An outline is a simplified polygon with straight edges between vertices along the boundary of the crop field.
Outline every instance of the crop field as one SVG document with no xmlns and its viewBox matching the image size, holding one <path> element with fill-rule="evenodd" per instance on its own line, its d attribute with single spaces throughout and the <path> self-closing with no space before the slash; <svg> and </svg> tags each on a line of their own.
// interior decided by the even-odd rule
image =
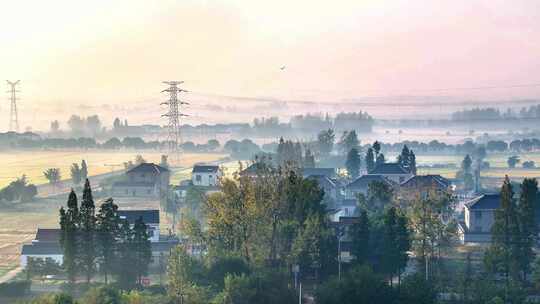
<svg viewBox="0 0 540 304">
<path fill-rule="evenodd" d="M 62 179 L 70 179 L 70 166 L 74 163 L 80 163 L 84 159 L 87 163 L 90 176 L 110 172 L 113 170 L 119 170 L 123 168 L 123 163 L 135 159 L 136 155 L 140 155 L 147 161 L 159 163 L 162 153 L 156 152 L 134 152 L 84 151 L 67 152 L 61 151 L 19 151 L 15 152 L 0 152 L 0 187 L 4 186 L 16 178 L 25 174 L 30 182 L 36 184 L 43 184 L 48 182 L 43 175 L 43 171 L 49 168 L 60 168 Z M 194 164 L 200 162 L 207 162 L 217 160 L 227 155 L 221 154 L 191 154 L 187 153 L 181 155 L 181 159 L 179 164 L 173 164 L 173 166 L 190 167 Z"/>
<path fill-rule="evenodd" d="M 89 169 L 89 175 L 95 175 L 110 172 L 111 168 L 104 164 L 118 164 L 116 170 L 122 169 L 121 164 L 126 161 L 131 160 L 138 154 L 142 155 L 147 161 L 159 162 L 161 154 L 156 152 L 148 153 L 126 152 L 21 152 L 17 153 L 0 153 L 0 185 L 4 186 L 16 177 L 26 174 L 30 182 L 38 184 L 45 183 L 42 173 L 46 168 L 59 167 L 63 174 L 63 178 L 69 178 L 69 168 L 74 161 L 79 163 L 83 158 L 87 161 Z M 16 203 L 0 202 L 0 277 L 9 271 L 18 266 L 22 244 L 31 242 L 38 227 L 47 228 L 53 228 L 58 227 L 58 209 L 65 204 L 65 194 L 54 199 L 50 198 L 39 198 L 32 202 L 22 203 Z M 195 163 L 215 161 L 227 156 L 223 154 L 182 154 L 179 166 L 187 169 L 179 169 L 173 168 L 171 182 L 176 183 L 181 179 L 189 178 L 191 168 Z M 159 208 L 159 202 L 141 201 L 128 201 L 118 200 L 117 202 L 121 208 Z"/>
<path fill-rule="evenodd" d="M 502 153 L 492 154 L 488 154 L 485 160 L 491 165 L 489 169 L 482 170 L 482 176 L 490 178 L 503 178 L 506 174 L 511 178 L 518 179 L 526 177 L 540 177 L 540 157 L 540 153 L 512 154 Z M 445 177 L 451 178 L 455 177 L 456 173 L 459 169 L 464 156 L 450 155 L 427 155 L 419 154 L 416 159 L 419 166 L 432 166 L 436 164 L 455 164 L 455 168 L 443 168 L 421 167 L 418 171 L 419 174 L 439 174 Z M 515 167 L 517 168 L 509 168 L 507 164 L 507 158 L 513 155 L 518 155 L 522 162 Z M 525 161 L 534 161 L 539 168 L 523 169 L 520 164 Z M 395 156 L 390 156 L 390 160 L 395 159 Z"/>
</svg>

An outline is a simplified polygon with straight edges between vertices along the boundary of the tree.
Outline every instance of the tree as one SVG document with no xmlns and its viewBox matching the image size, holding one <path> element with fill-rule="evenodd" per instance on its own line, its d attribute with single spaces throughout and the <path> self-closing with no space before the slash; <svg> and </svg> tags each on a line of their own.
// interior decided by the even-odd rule
<svg viewBox="0 0 540 304">
<path fill-rule="evenodd" d="M 510 156 L 507 160 L 508 167 L 511 168 L 515 168 L 518 163 L 520 162 L 520 160 L 519 156 L 513 155 L 515 156 Z"/>
<path fill-rule="evenodd" d="M 45 177 L 49 182 L 49 183 L 54 185 L 55 184 L 59 183 L 61 179 L 61 175 L 60 170 L 59 168 L 50 168 L 43 172 L 43 173 Z"/>
<path fill-rule="evenodd" d="M 68 121 L 67 123 L 71 130 L 74 135 L 78 136 L 83 134 L 84 133 L 85 123 L 84 119 L 79 116 L 75 115 L 72 115 Z"/>
<path fill-rule="evenodd" d="M 93 136 L 94 136 L 100 132 L 101 132 L 101 122 L 98 116 L 99 115 L 91 115 L 86 118 L 86 127 L 90 132 Z"/>
<path fill-rule="evenodd" d="M 60 210 L 60 222 L 61 234 L 60 243 L 63 250 L 63 266 L 67 273 L 68 280 L 72 285 L 75 281 L 78 270 L 77 264 L 78 242 L 77 234 L 78 234 L 79 213 L 77 197 L 75 193 L 72 189 L 69 195 L 67 203 L 67 210 L 62 207 Z"/>
<path fill-rule="evenodd" d="M 456 178 L 464 180 L 463 181 L 464 187 L 466 190 L 470 190 L 474 188 L 474 181 L 472 171 L 472 160 L 468 153 L 464 158 L 461 164 L 461 168 L 456 175 Z"/>
<path fill-rule="evenodd" d="M 118 249 L 118 245 L 120 226 L 120 219 L 117 212 L 119 207 L 113 202 L 112 198 L 108 198 L 105 202 L 101 204 L 99 211 L 96 218 L 97 244 L 97 249 L 100 262 L 100 271 L 104 274 L 105 284 L 108 284 L 108 277 L 110 270 L 114 268 L 116 261 L 116 253 Z"/>
<path fill-rule="evenodd" d="M 160 166 L 165 168 L 169 168 L 168 157 L 167 155 L 161 155 L 161 157 Z"/>
<path fill-rule="evenodd" d="M 357 149 L 356 148 L 352 148 L 347 155 L 346 166 L 348 174 L 348 175 L 354 179 L 359 176 L 359 172 L 361 163 L 360 157 Z"/>
<path fill-rule="evenodd" d="M 355 148 L 357 150 L 360 142 L 359 141 L 355 130 L 350 130 L 352 131 L 344 131 L 340 140 L 339 145 L 344 153 L 346 153 L 352 149 Z"/>
<path fill-rule="evenodd" d="M 117 258 L 115 264 L 114 270 L 117 282 L 120 287 L 124 289 L 130 289 L 136 285 L 138 277 L 138 271 L 135 266 L 135 258 L 134 234 L 127 219 L 120 220 L 120 227 L 118 237 L 118 241 Z"/>
<path fill-rule="evenodd" d="M 135 165 L 139 165 L 148 162 L 140 155 L 136 155 L 135 160 Z"/>
<path fill-rule="evenodd" d="M 531 160 L 532 161 L 527 161 L 523 162 L 522 167 L 526 169 L 530 169 L 535 168 L 535 162 Z"/>
<path fill-rule="evenodd" d="M 367 149 L 365 160 L 366 167 L 368 174 L 375 168 L 375 157 L 373 149 L 371 147 Z"/>
<path fill-rule="evenodd" d="M 491 231 L 492 237 L 491 244 L 484 257 L 484 262 L 491 271 L 497 273 L 503 273 L 506 280 L 506 288 L 509 289 L 510 280 L 510 276 L 518 278 L 519 264 L 519 258 L 521 254 L 520 245 L 521 239 L 518 210 L 515 201 L 513 188 L 507 175 L 501 188 L 501 203 L 499 208 L 495 211 L 494 220 Z"/>
<path fill-rule="evenodd" d="M 122 144 L 120 140 L 116 137 L 112 137 L 102 144 L 102 147 L 105 149 L 118 149 L 122 147 Z"/>
<path fill-rule="evenodd" d="M 340 280 L 333 278 L 327 281 L 317 288 L 316 297 L 316 303 L 321 304 L 346 304 L 369 303 L 397 303 L 398 294 L 380 277 L 372 271 L 370 267 L 366 265 L 356 267 L 350 271 Z"/>
<path fill-rule="evenodd" d="M 319 133 L 318 136 L 318 145 L 320 153 L 324 156 L 326 156 L 330 154 L 333 149 L 335 138 L 334 130 L 332 129 L 327 129 L 329 130 L 324 130 Z"/>
<path fill-rule="evenodd" d="M 314 168 L 315 166 L 315 158 L 311 150 L 308 148 L 307 150 L 306 148 L 304 159 L 304 168 Z"/>
<path fill-rule="evenodd" d="M 80 262 L 80 266 L 85 276 L 88 284 L 95 273 L 96 255 L 95 247 L 96 245 L 96 228 L 95 205 L 93 199 L 91 187 L 88 179 L 86 179 L 83 191 L 83 196 L 80 209 L 80 231 L 81 237 Z"/>
<path fill-rule="evenodd" d="M 455 223 L 452 219 L 453 210 L 455 201 L 453 197 L 446 193 L 440 193 L 436 191 L 432 191 L 426 194 L 418 193 L 415 198 L 411 201 L 408 216 L 413 235 L 412 240 L 412 244 L 416 255 L 420 260 L 421 267 L 436 260 L 440 259 L 443 250 L 449 247 L 457 232 Z"/>
<path fill-rule="evenodd" d="M 368 261 L 370 248 L 369 244 L 370 236 L 370 225 L 366 210 L 362 210 L 360 214 L 359 220 L 354 224 L 353 224 L 351 233 L 352 235 L 352 245 L 351 252 L 354 257 L 354 263 L 359 265 L 364 264 Z"/>
<path fill-rule="evenodd" d="M 142 277 L 147 274 L 148 270 L 148 265 L 150 264 L 152 255 L 151 248 L 151 243 L 149 238 L 148 229 L 146 225 L 141 217 L 135 221 L 133 229 L 133 242 L 134 258 L 134 262 L 133 266 L 136 272 L 137 282 L 140 286 L 142 283 Z"/>
<path fill-rule="evenodd" d="M 376 156 L 378 156 L 378 154 L 379 154 L 381 150 L 381 146 L 380 142 L 376 141 L 375 141 L 372 146 L 372 147 L 374 151 Z"/>
<path fill-rule="evenodd" d="M 71 176 L 72 182 L 74 185 L 78 185 L 80 184 L 82 180 L 81 175 L 81 170 L 78 164 L 77 163 L 73 163 L 70 169 Z"/>
<path fill-rule="evenodd" d="M 195 283 L 195 278 L 197 271 L 202 265 L 194 258 L 188 254 L 184 247 L 180 246 L 176 246 L 171 252 L 168 262 L 167 272 L 168 280 L 168 293 L 171 298 L 178 298 L 189 293 L 187 292 Z"/>
<path fill-rule="evenodd" d="M 406 144 L 404 145 L 400 154 L 399 156 L 398 154 L 397 162 L 404 168 L 408 170 L 409 170 L 410 164 L 410 159 L 409 157 L 410 151 Z"/>
<path fill-rule="evenodd" d="M 521 191 L 518 208 L 518 212 L 521 231 L 521 238 L 519 243 L 520 251 L 519 263 L 521 272 L 523 275 L 523 280 L 526 281 L 527 275 L 530 271 L 530 266 L 535 256 L 533 250 L 538 238 L 538 225 L 536 220 L 538 200 L 538 184 L 536 179 L 525 178 L 521 185 Z"/>
<path fill-rule="evenodd" d="M 80 177 L 81 175 L 81 180 L 86 180 L 88 177 L 88 168 L 85 160 L 83 159 L 81 162 L 80 171 L 81 169 Z"/>
<path fill-rule="evenodd" d="M 389 207 L 383 215 L 383 225 L 382 252 L 381 263 L 383 266 L 383 271 L 389 275 L 390 285 L 393 277 L 396 273 L 400 277 L 401 272 L 406 266 L 408 258 L 407 252 L 410 248 L 410 238 L 407 226 L 407 219 L 405 215 L 399 213 L 395 207 Z"/>
<path fill-rule="evenodd" d="M 113 128 L 116 132 L 118 130 L 122 127 L 122 123 L 121 120 L 117 117 L 116 117 L 113 122 Z"/>
<path fill-rule="evenodd" d="M 60 127 L 58 120 L 55 120 L 51 122 L 50 128 L 50 132 L 53 133 L 58 133 L 59 129 L 59 125 Z"/>
<path fill-rule="evenodd" d="M 220 144 L 218 140 L 214 139 L 210 139 L 209 141 L 208 139 L 207 145 L 210 150 L 213 151 L 219 148 L 220 146 Z"/>
<path fill-rule="evenodd" d="M 386 162 L 384 154 L 380 153 L 380 155 L 379 153 L 376 159 L 375 166 L 376 167 L 380 165 L 385 163 Z"/>
</svg>

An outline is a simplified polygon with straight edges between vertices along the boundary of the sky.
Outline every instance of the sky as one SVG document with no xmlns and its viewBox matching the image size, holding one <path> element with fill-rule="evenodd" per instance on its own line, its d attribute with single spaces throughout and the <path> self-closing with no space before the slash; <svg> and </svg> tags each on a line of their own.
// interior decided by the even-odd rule
<svg viewBox="0 0 540 304">
<path fill-rule="evenodd" d="M 188 93 L 183 97 L 191 104 L 184 109 L 192 116 L 185 119 L 187 123 L 249 121 L 255 116 L 279 115 L 284 118 L 303 112 L 333 112 L 343 110 L 365 110 L 377 117 L 446 115 L 451 109 L 476 103 L 496 101 L 508 104 L 524 99 L 540 99 L 540 0 L 424 0 L 285 1 L 226 0 L 94 1 L 0 1 L 0 79 L 20 80 L 19 119 L 22 127 L 30 127 L 35 130 L 47 128 L 51 119 L 66 120 L 73 113 L 84 115 L 99 114 L 109 126 L 114 116 L 126 117 L 133 123 L 163 124 L 160 114 L 165 110 L 158 104 L 165 99 L 163 80 L 183 80 Z M 7 129 L 9 102 L 7 97 L 0 100 L 0 130 Z"/>
</svg>

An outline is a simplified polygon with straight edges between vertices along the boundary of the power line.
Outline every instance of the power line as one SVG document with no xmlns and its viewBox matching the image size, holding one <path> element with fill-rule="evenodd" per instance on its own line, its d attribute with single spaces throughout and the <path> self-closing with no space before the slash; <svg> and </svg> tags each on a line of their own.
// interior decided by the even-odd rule
<svg viewBox="0 0 540 304">
<path fill-rule="evenodd" d="M 21 91 L 16 90 L 16 86 L 20 83 L 20 79 L 14 82 L 7 80 L 6 81 L 10 87 L 9 93 L 11 94 L 10 99 L 11 104 L 10 115 L 10 119 L 9 130 L 12 131 L 19 132 L 19 128 L 18 117 L 16 101 L 17 100 L 16 93 Z"/>
<path fill-rule="evenodd" d="M 161 92 L 168 92 L 169 98 L 166 102 L 160 103 L 163 105 L 167 105 L 168 109 L 167 113 L 162 115 L 162 117 L 168 117 L 168 130 L 167 135 L 168 151 L 169 157 L 173 156 L 173 159 L 177 162 L 179 162 L 179 152 L 180 154 L 179 146 L 182 140 L 180 129 L 180 118 L 184 116 L 189 116 L 180 111 L 181 105 L 186 105 L 189 103 L 179 100 L 178 95 L 180 93 L 189 91 L 179 88 L 183 81 L 164 81 L 163 83 L 168 85 L 169 87 Z"/>
</svg>

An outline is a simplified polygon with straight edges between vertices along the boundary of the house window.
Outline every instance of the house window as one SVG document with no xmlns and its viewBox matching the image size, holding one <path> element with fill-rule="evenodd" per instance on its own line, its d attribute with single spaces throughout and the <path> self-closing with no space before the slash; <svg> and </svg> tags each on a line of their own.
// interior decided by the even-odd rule
<svg viewBox="0 0 540 304">
<path fill-rule="evenodd" d="M 482 219 L 482 212 L 480 211 L 476 211 L 475 214 L 475 219 L 480 220 Z"/>
<path fill-rule="evenodd" d="M 195 179 L 196 179 L 197 182 L 201 182 L 202 178 L 201 179 L 201 175 L 196 175 Z"/>
<path fill-rule="evenodd" d="M 212 175 L 209 175 L 209 178 L 212 179 Z"/>
</svg>

